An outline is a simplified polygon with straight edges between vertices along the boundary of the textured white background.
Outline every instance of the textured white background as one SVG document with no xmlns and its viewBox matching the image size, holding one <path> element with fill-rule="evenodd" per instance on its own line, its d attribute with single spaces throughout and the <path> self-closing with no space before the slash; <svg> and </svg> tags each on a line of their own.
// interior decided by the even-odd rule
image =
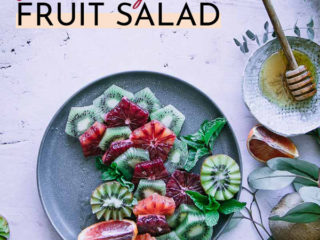
<svg viewBox="0 0 320 240">
<path fill-rule="evenodd" d="M 222 28 L 218 29 L 190 30 L 186 29 L 174 30 L 151 29 L 131 30 L 110 29 L 100 30 L 19 30 L 15 29 L 16 1 L 2 1 L 0 8 L 0 101 L 1 105 L 0 118 L 0 213 L 7 217 L 11 226 L 12 239 L 55 240 L 60 238 L 51 226 L 41 207 L 36 184 L 36 169 L 37 153 L 44 130 L 55 112 L 75 91 L 96 79 L 113 73 L 130 70 L 148 70 L 162 72 L 181 78 L 201 89 L 211 97 L 224 112 L 234 129 L 241 149 L 244 166 L 244 179 L 259 164 L 248 155 L 245 144 L 248 132 L 256 122 L 243 103 L 241 89 L 242 73 L 249 55 L 243 55 L 233 42 L 233 37 L 240 38 L 247 29 L 251 29 L 262 38 L 264 22 L 268 19 L 261 1 L 251 0 L 220 0 L 215 2 L 220 9 L 222 16 Z M 298 26 L 305 26 L 312 15 L 315 21 L 315 27 L 319 28 L 320 0 L 274 0 L 274 4 L 279 14 L 284 28 L 291 28 L 298 19 Z M 302 158 L 316 163 L 319 162 L 320 148 L 311 136 L 300 136 L 293 139 L 299 149 Z M 251 224 L 244 219 L 236 229 L 223 235 L 220 239 L 260 239 Z M 258 194 L 265 220 L 272 207 L 286 191 L 262 192 Z M 255 43 L 249 42 L 250 54 L 257 48 Z M 250 197 L 244 191 L 241 197 L 242 201 L 249 201 Z M 191 5 L 198 6 L 198 1 L 191 1 Z M 170 4 L 178 6 L 182 3 L 178 1 Z M 319 44 L 319 30 L 315 40 Z M 304 29 L 301 35 L 306 36 Z"/>
</svg>

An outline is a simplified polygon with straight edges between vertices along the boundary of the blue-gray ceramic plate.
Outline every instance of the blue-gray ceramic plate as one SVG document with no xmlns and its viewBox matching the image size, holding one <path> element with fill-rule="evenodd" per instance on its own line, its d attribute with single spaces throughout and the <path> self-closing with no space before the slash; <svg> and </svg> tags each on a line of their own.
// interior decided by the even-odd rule
<svg viewBox="0 0 320 240">
<path fill-rule="evenodd" d="M 75 240 L 82 229 L 96 222 L 95 216 L 91 212 L 89 201 L 92 191 L 101 183 L 100 174 L 95 167 L 94 158 L 84 158 L 78 139 L 67 136 L 64 131 L 69 111 L 72 106 L 81 106 L 90 105 L 95 98 L 103 93 L 110 85 L 115 84 L 132 92 L 136 92 L 142 88 L 149 87 L 161 101 L 163 105 L 172 104 L 186 116 L 186 120 L 181 135 L 194 133 L 205 119 L 212 119 L 223 115 L 216 105 L 205 95 L 194 87 L 176 78 L 162 74 L 150 72 L 126 72 L 103 78 L 92 83 L 79 91 L 74 95 L 60 108 L 51 121 L 45 133 L 39 150 L 37 176 L 39 194 L 45 211 L 56 230 L 64 240 Z M 236 140 L 229 124 L 219 137 L 215 145 L 214 154 L 222 153 L 229 155 L 237 161 L 241 167 L 240 154 Z M 213 239 L 219 235 L 229 220 L 230 216 L 220 218 L 218 225 L 214 227 Z M 199 173 L 202 160 L 192 171 Z"/>
</svg>

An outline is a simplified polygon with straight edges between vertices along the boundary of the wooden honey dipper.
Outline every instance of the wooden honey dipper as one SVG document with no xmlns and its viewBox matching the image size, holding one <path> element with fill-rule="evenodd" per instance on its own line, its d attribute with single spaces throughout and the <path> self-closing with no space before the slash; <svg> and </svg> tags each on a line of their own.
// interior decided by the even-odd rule
<svg viewBox="0 0 320 240">
<path fill-rule="evenodd" d="M 286 70 L 286 84 L 288 89 L 293 97 L 297 101 L 302 101 L 310 98 L 315 95 L 317 91 L 316 88 L 316 84 L 313 80 L 311 74 L 304 65 L 298 66 L 298 65 L 288 41 L 285 35 L 279 20 L 272 4 L 270 0 L 263 0 L 266 9 L 279 40 L 286 57 L 288 61 L 290 70 Z"/>
</svg>

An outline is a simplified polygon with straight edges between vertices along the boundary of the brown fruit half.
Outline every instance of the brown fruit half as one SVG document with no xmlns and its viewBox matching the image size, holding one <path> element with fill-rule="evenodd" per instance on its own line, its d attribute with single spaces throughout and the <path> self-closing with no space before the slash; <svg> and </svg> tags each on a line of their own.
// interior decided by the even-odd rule
<svg viewBox="0 0 320 240">
<path fill-rule="evenodd" d="M 257 160 L 264 163 L 273 158 L 277 157 L 296 158 L 300 156 L 297 149 L 293 142 L 288 138 L 284 137 L 272 132 L 261 125 L 257 125 L 252 128 L 249 134 L 247 141 L 247 148 L 252 157 Z"/>
<path fill-rule="evenodd" d="M 83 230 L 78 236 L 78 240 L 133 240 L 136 238 L 138 231 L 135 222 L 127 220 L 117 221 L 119 220 L 111 220 L 109 221 L 104 221 L 90 226 Z"/>
</svg>

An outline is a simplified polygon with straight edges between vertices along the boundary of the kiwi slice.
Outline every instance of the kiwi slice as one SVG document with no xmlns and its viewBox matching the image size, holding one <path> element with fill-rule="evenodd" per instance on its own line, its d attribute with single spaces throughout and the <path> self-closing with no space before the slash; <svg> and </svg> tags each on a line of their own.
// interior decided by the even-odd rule
<svg viewBox="0 0 320 240">
<path fill-rule="evenodd" d="M 172 173 L 177 169 L 183 169 L 185 165 L 188 158 L 188 148 L 186 143 L 176 139 L 172 148 L 169 153 L 165 166 L 168 171 L 168 172 Z"/>
<path fill-rule="evenodd" d="M 149 152 L 145 150 L 136 148 L 129 148 L 128 150 L 118 157 L 116 158 L 114 162 L 116 163 L 119 170 L 124 176 L 129 182 L 132 178 L 135 166 L 135 165 L 144 161 L 149 161 Z"/>
<path fill-rule="evenodd" d="M 219 155 L 210 156 L 204 160 L 201 170 L 200 175 L 200 181 L 203 188 L 207 194 L 211 196 L 220 201 L 231 199 L 239 191 L 241 182 L 241 175 L 239 165 L 230 157 L 226 155 L 221 154 Z"/>
<path fill-rule="evenodd" d="M 134 99 L 133 101 L 142 108 L 146 110 L 150 113 L 154 112 L 161 108 L 161 106 L 160 101 L 156 97 L 152 91 L 147 87 L 138 92 L 134 95 Z"/>
<path fill-rule="evenodd" d="M 130 92 L 123 89 L 115 85 L 112 85 L 100 96 L 93 101 L 93 105 L 94 105 L 99 109 L 100 113 L 102 116 L 115 107 L 120 101 L 123 97 L 126 97 L 131 100 L 134 98 L 134 95 Z"/>
<path fill-rule="evenodd" d="M 151 120 L 158 120 L 164 124 L 164 125 L 170 129 L 177 135 L 180 133 L 181 129 L 185 119 L 185 116 L 180 112 L 173 106 L 172 105 L 168 105 L 156 111 L 150 115 Z"/>
<path fill-rule="evenodd" d="M 133 196 L 129 189 L 123 186 L 119 182 L 114 181 L 104 183 L 98 187 L 94 190 L 91 197 L 90 202 L 92 209 L 93 214 L 96 214 L 97 218 L 100 219 L 103 217 L 106 221 L 111 219 L 116 220 L 122 220 L 123 218 L 130 217 L 132 213 L 133 203 Z"/>
<path fill-rule="evenodd" d="M 113 142 L 128 139 L 131 133 L 130 127 L 124 126 L 122 127 L 107 128 L 105 133 L 99 144 L 99 146 L 102 150 L 106 150 L 110 145 Z"/>
<path fill-rule="evenodd" d="M 180 240 L 180 239 L 174 231 L 170 231 L 172 232 L 156 237 L 157 240 Z"/>
<path fill-rule="evenodd" d="M 167 221 L 169 225 L 171 228 L 175 228 L 183 222 L 189 213 L 196 213 L 198 214 L 202 212 L 196 207 L 191 205 L 185 204 L 181 204 L 176 212 L 171 216 L 167 218 Z"/>
<path fill-rule="evenodd" d="M 96 121 L 100 121 L 102 120 L 96 108 L 92 105 L 88 106 L 80 107 L 72 107 L 69 113 L 69 114 L 66 126 L 65 131 L 68 135 L 75 137 L 79 137 L 81 135 Z"/>
<path fill-rule="evenodd" d="M 164 181 L 162 180 L 151 180 L 141 179 L 136 190 L 134 196 L 138 199 L 136 200 L 141 200 L 146 198 L 153 194 L 153 193 L 157 193 L 161 195 L 165 196 L 166 192 L 166 185 Z"/>
<path fill-rule="evenodd" d="M 181 240 L 210 240 L 212 236 L 213 230 L 213 228 L 208 226 L 207 225 L 205 221 L 205 215 L 202 213 L 196 214 L 198 213 L 189 213 L 183 222 L 177 227 L 175 231 Z"/>
</svg>

